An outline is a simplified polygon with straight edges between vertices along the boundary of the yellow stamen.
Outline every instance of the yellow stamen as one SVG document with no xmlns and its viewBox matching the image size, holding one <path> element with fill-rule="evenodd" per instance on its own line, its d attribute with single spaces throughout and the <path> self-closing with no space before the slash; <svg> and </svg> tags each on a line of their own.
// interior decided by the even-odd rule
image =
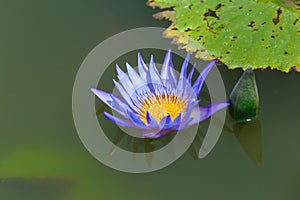
<svg viewBox="0 0 300 200">
<path fill-rule="evenodd" d="M 146 124 L 147 124 L 146 116 L 147 110 L 151 116 L 159 123 L 163 117 L 170 115 L 172 121 L 177 117 L 178 117 L 180 113 L 184 114 L 183 111 L 185 110 L 186 106 L 186 101 L 181 99 L 177 96 L 171 95 L 163 95 L 165 94 L 161 95 L 151 96 L 145 99 L 141 104 L 139 108 L 139 112 L 140 111 L 138 115 L 142 121 Z"/>
</svg>

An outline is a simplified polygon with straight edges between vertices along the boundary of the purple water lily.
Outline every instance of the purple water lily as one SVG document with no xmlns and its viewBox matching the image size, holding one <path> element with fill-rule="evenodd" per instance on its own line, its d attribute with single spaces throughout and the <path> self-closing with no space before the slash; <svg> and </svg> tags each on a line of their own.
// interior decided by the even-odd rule
<svg viewBox="0 0 300 200">
<path fill-rule="evenodd" d="M 93 88 L 90 89 L 95 95 L 111 108 L 120 114 L 123 118 L 116 117 L 106 112 L 103 113 L 107 118 L 122 127 L 140 129 L 143 137 L 157 138 L 175 130 L 181 130 L 205 120 L 219 110 L 229 105 L 229 102 L 221 102 L 213 103 L 207 106 L 198 106 L 199 100 L 197 98 L 203 86 L 205 78 L 218 59 L 213 60 L 200 74 L 192 85 L 192 78 L 195 67 L 195 65 L 186 76 L 190 56 L 188 54 L 182 66 L 180 76 L 177 78 L 172 62 L 172 57 L 170 49 L 166 54 L 160 74 L 156 68 L 152 55 L 148 69 L 140 54 L 138 54 L 138 73 L 126 62 L 127 74 L 120 69 L 117 64 L 117 70 L 119 82 L 113 80 L 115 85 L 122 97 L 119 97 L 107 92 Z"/>
</svg>

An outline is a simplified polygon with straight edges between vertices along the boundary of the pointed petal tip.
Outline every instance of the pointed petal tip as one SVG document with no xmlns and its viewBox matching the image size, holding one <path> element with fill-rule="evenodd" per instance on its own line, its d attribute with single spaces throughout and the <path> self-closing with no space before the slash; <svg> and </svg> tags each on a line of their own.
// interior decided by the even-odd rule
<svg viewBox="0 0 300 200">
<path fill-rule="evenodd" d="M 105 117 L 111 120 L 111 115 L 105 111 L 104 110 L 103 114 Z"/>
<path fill-rule="evenodd" d="M 107 93 L 103 91 L 93 87 L 90 87 L 90 90 L 97 96 L 102 93 Z"/>
<path fill-rule="evenodd" d="M 154 57 L 151 53 L 150 60 L 151 62 L 153 60 L 154 62 Z"/>
<path fill-rule="evenodd" d="M 116 68 L 118 75 L 120 75 L 124 74 L 123 70 L 120 68 L 118 64 L 116 64 Z"/>
<path fill-rule="evenodd" d="M 127 62 L 126 63 L 127 73 L 129 70 L 133 70 L 132 66 Z"/>
<path fill-rule="evenodd" d="M 164 65 L 168 65 L 169 63 L 172 59 L 172 53 L 170 48 L 166 53 L 164 59 Z"/>
<path fill-rule="evenodd" d="M 97 90 L 97 89 L 91 86 L 90 89 L 94 94 Z"/>
<path fill-rule="evenodd" d="M 187 52 L 186 59 L 189 60 L 191 53 L 189 52 Z"/>
<path fill-rule="evenodd" d="M 138 52 L 138 61 L 144 63 L 144 61 L 140 52 Z"/>
</svg>

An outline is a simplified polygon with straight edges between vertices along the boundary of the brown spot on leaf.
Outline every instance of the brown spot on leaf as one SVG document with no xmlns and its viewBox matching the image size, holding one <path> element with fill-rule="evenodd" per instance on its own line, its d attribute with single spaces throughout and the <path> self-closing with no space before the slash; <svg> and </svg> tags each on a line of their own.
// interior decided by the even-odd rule
<svg viewBox="0 0 300 200">
<path fill-rule="evenodd" d="M 248 25 L 248 27 L 254 27 L 255 26 L 255 22 L 253 21 L 251 21 Z"/>
<path fill-rule="evenodd" d="M 219 20 L 220 18 L 217 16 L 216 11 L 209 9 L 208 10 L 204 15 L 206 17 L 213 17 Z"/>
<path fill-rule="evenodd" d="M 232 36 L 231 41 L 234 41 L 238 39 L 238 37 L 236 36 Z"/>
<path fill-rule="evenodd" d="M 217 5 L 215 9 L 216 10 L 217 10 L 224 6 L 224 4 L 221 4 L 221 3 Z"/>
<path fill-rule="evenodd" d="M 198 41 L 202 39 L 204 37 L 202 35 L 198 37 Z"/>
<path fill-rule="evenodd" d="M 280 21 L 280 15 L 282 14 L 282 10 L 279 8 L 277 9 L 277 13 L 276 17 L 273 18 L 272 21 L 274 24 L 275 25 L 277 25 Z"/>
<path fill-rule="evenodd" d="M 298 22 L 298 18 L 294 20 L 296 21 L 293 22 L 293 25 L 296 25 Z"/>
<path fill-rule="evenodd" d="M 279 19 L 275 18 L 273 18 L 272 21 L 274 24 L 275 25 L 277 25 L 279 23 Z"/>
</svg>

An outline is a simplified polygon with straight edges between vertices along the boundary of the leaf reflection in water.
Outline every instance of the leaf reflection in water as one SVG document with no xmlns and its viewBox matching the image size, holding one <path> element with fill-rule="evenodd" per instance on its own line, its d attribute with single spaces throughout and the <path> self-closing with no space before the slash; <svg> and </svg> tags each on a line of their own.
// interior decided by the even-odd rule
<svg viewBox="0 0 300 200">
<path fill-rule="evenodd" d="M 243 148 L 252 161 L 257 164 L 260 164 L 262 160 L 262 141 L 261 124 L 259 120 L 255 120 L 245 123 L 238 123 L 233 125 L 233 131 L 240 144 Z"/>
</svg>

